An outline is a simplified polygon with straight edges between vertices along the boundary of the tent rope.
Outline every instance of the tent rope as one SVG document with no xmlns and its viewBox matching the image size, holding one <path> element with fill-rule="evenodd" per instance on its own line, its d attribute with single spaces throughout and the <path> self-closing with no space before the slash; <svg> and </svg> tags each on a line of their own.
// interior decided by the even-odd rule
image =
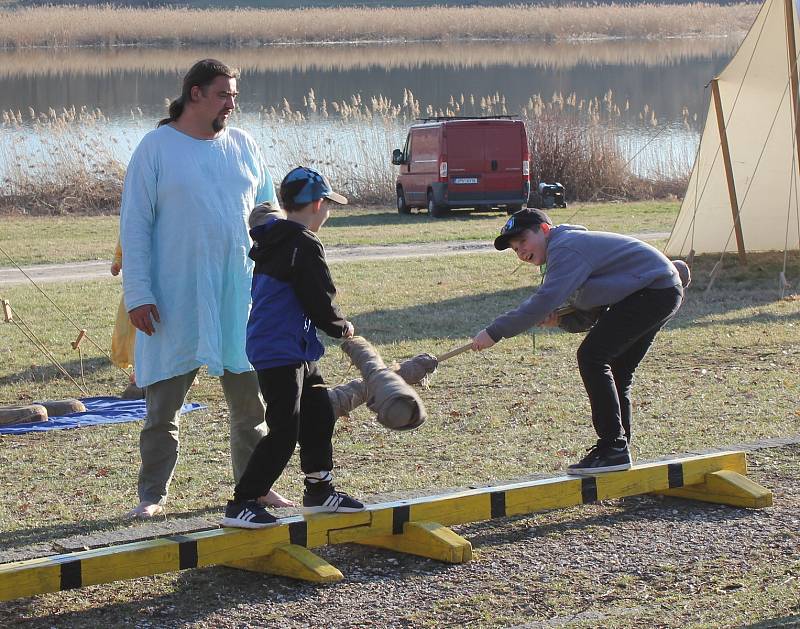
<svg viewBox="0 0 800 629">
<path fill-rule="evenodd" d="M 48 358 L 55 367 L 75 385 L 77 389 L 86 396 L 90 396 L 85 384 L 82 387 L 69 372 L 63 367 L 52 353 L 25 321 L 9 302 L 6 302 L 6 306 L 12 314 L 10 320 L 36 348 Z M 81 372 L 83 372 L 82 363 L 81 359 Z"/>
<path fill-rule="evenodd" d="M 0 250 L 12 264 L 46 299 L 79 333 L 83 332 L 82 336 L 111 361 L 112 365 L 129 377 L 130 377 L 129 371 L 115 365 L 110 355 L 109 351 L 102 347 L 97 343 L 87 334 L 85 329 L 80 326 L 50 298 L 50 297 L 24 270 L 14 259 L 11 255 L 0 246 Z"/>
</svg>

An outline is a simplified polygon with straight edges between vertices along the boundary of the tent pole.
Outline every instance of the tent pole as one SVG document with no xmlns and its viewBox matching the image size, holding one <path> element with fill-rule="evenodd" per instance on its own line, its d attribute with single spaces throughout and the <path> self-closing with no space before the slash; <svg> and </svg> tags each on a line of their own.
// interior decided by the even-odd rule
<svg viewBox="0 0 800 629">
<path fill-rule="evenodd" d="M 717 120 L 727 184 L 738 250 L 740 264 L 746 265 L 747 261 L 740 219 L 739 208 L 736 192 L 731 161 L 722 105 L 718 84 L 718 80 L 716 78 L 711 81 L 712 92 Z"/>
<path fill-rule="evenodd" d="M 784 0 L 789 68 L 790 72 L 790 84 L 794 119 L 795 147 L 797 154 L 796 164 L 800 167 L 800 127 L 799 123 L 800 110 L 798 107 L 798 79 L 797 54 L 794 25 L 794 0 Z"/>
</svg>

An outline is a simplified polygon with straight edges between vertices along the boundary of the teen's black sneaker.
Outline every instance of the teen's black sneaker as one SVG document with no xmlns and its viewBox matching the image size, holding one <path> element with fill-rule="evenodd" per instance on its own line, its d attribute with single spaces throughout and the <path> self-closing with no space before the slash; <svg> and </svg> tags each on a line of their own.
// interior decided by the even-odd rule
<svg viewBox="0 0 800 629">
<path fill-rule="evenodd" d="M 574 475 L 588 475 L 600 473 L 619 471 L 630 469 L 631 465 L 631 459 L 630 452 L 627 445 L 610 446 L 599 443 L 589 449 L 587 455 L 577 463 L 567 467 L 567 474 Z"/>
<path fill-rule="evenodd" d="M 328 491 L 314 492 L 305 491 L 303 498 L 303 513 L 332 513 L 336 512 L 340 513 L 357 512 L 365 510 L 364 504 L 356 500 L 343 492 L 337 491 L 330 484 Z"/>
<path fill-rule="evenodd" d="M 277 519 L 266 511 L 264 507 L 255 500 L 249 500 L 240 502 L 228 501 L 224 516 L 221 523 L 224 526 L 253 529 L 263 528 L 275 523 Z"/>
</svg>

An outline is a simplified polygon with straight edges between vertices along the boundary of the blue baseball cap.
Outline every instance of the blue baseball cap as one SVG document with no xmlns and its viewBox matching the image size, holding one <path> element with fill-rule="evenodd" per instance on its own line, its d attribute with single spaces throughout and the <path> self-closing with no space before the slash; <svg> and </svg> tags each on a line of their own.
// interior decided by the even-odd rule
<svg viewBox="0 0 800 629">
<path fill-rule="evenodd" d="M 328 181 L 322 174 L 308 167 L 297 167 L 288 173 L 281 182 L 280 195 L 285 204 L 289 202 L 301 206 L 325 198 L 342 205 L 349 203 L 347 198 L 333 191 Z"/>
</svg>

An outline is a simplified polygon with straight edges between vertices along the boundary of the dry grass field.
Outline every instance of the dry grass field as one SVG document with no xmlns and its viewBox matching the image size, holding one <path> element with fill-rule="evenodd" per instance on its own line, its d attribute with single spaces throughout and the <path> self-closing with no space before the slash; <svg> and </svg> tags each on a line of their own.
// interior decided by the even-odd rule
<svg viewBox="0 0 800 629">
<path fill-rule="evenodd" d="M 552 39 L 638 37 L 655 39 L 686 36 L 717 37 L 740 33 L 748 29 L 758 9 L 754 3 L 724 6 L 700 4 L 670 5 L 641 4 L 627 6 L 551 7 L 519 5 L 497 7 L 347 8 L 288 10 L 216 10 L 116 8 L 112 6 L 92 7 L 49 7 L 0 10 L 0 48 L 39 46 L 198 45 L 210 44 L 232 46 L 295 42 L 479 39 Z"/>
</svg>

